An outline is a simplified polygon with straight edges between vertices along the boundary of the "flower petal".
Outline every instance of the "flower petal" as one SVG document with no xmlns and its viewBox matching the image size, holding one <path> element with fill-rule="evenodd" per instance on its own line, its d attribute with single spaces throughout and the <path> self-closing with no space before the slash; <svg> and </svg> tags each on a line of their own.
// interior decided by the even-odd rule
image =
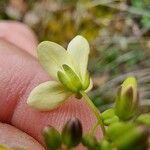
<svg viewBox="0 0 150 150">
<path fill-rule="evenodd" d="M 72 55 L 72 56 L 77 64 L 78 69 L 79 67 L 80 75 L 81 77 L 83 81 L 84 81 L 86 74 L 87 69 L 88 57 L 90 49 L 89 46 L 88 42 L 84 37 L 77 35 L 79 36 L 77 36 L 71 40 L 71 41 L 68 46 L 67 50 L 70 55 Z"/>
<path fill-rule="evenodd" d="M 33 90 L 30 94 L 27 101 L 27 104 L 32 107 L 37 109 L 45 111 L 53 109 L 57 107 L 67 99 L 70 95 L 70 93 L 66 92 L 62 86 L 58 82 L 54 81 L 48 81 L 46 82 L 41 84 L 35 88 Z"/>
<path fill-rule="evenodd" d="M 60 69 L 61 70 L 63 64 L 67 64 L 71 67 L 72 67 L 71 58 L 70 59 L 69 55 L 65 49 L 61 46 L 53 42 L 47 41 L 43 41 L 45 42 L 41 42 L 38 46 L 38 56 L 40 61 L 42 65 L 49 74 L 51 76 L 55 78 L 56 80 L 57 78 L 57 73 Z"/>
</svg>

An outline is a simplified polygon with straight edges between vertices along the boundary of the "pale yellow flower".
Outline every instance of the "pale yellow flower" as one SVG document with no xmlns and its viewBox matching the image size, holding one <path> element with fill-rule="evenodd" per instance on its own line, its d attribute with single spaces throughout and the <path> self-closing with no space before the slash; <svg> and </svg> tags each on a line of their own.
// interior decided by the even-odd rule
<svg viewBox="0 0 150 150">
<path fill-rule="evenodd" d="M 91 89 L 92 85 L 92 83 L 89 74 L 87 70 L 88 59 L 90 50 L 88 42 L 84 37 L 78 35 L 73 39 L 71 41 L 68 46 L 66 51 L 62 46 L 61 46 L 56 43 L 48 41 L 41 42 L 38 46 L 37 50 L 40 63 L 54 80 L 55 81 L 48 81 L 44 83 L 41 84 L 33 89 L 28 98 L 27 103 L 32 107 L 37 109 L 47 111 L 45 110 L 50 110 L 57 107 L 65 101 L 70 95 L 74 94 L 78 97 L 80 97 L 80 91 L 86 91 L 86 92 Z"/>
</svg>

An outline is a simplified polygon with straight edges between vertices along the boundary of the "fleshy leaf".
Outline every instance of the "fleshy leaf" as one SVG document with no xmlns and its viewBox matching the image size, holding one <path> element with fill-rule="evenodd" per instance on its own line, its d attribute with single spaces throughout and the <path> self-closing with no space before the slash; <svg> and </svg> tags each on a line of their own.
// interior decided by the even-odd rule
<svg viewBox="0 0 150 150">
<path fill-rule="evenodd" d="M 77 65 L 77 66 L 79 70 L 80 77 L 82 78 L 83 82 L 84 82 L 86 75 L 87 70 L 88 58 L 89 52 L 90 50 L 88 42 L 84 37 L 77 35 L 79 36 L 77 36 L 71 40 L 71 41 L 68 46 L 67 50 L 68 52 L 72 57 Z"/>
<path fill-rule="evenodd" d="M 43 41 L 45 42 L 41 42 L 38 46 L 38 50 L 37 48 L 38 53 L 38 57 L 40 61 L 40 62 L 45 69 L 49 74 L 50 76 L 55 78 L 56 80 L 57 78 L 57 72 L 62 69 L 62 65 L 65 64 L 69 65 L 72 68 L 74 68 L 71 62 L 72 61 L 71 58 L 65 49 L 61 46 L 53 42 L 47 41 Z"/>
<path fill-rule="evenodd" d="M 53 109 L 57 107 L 67 99 L 70 95 L 70 93 L 65 91 L 65 90 L 58 82 L 54 81 L 48 81 L 46 82 L 41 84 L 35 88 L 33 90 L 30 94 L 28 99 L 27 102 L 28 105 L 39 110 L 41 110 L 45 111 Z"/>
</svg>

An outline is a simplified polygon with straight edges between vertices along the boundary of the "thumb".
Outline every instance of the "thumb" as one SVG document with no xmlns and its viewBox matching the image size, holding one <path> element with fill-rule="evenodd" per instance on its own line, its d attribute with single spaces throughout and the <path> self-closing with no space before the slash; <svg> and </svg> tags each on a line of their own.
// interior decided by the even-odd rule
<svg viewBox="0 0 150 150">
<path fill-rule="evenodd" d="M 78 100 L 73 97 L 67 100 L 65 104 L 54 110 L 47 112 L 40 112 L 29 107 L 26 103 L 29 94 L 34 87 L 41 83 L 45 81 L 50 80 L 38 63 L 37 60 L 27 53 L 19 48 L 3 40 L 0 40 L 0 66 L 3 71 L 0 77 L 0 88 L 1 92 L 0 99 L 0 120 L 3 121 L 8 122 L 13 125 L 37 139 L 41 144 L 42 142 L 41 132 L 46 125 L 51 125 L 55 127 L 60 130 L 66 121 L 72 117 L 76 117 L 80 119 L 82 123 L 84 132 L 88 132 L 92 126 L 96 123 L 96 119 L 91 110 L 83 100 Z M 97 135 L 102 136 L 101 130 L 99 129 Z M 24 45 L 27 44 L 25 40 Z M 32 53 L 34 52 L 29 52 Z"/>
</svg>

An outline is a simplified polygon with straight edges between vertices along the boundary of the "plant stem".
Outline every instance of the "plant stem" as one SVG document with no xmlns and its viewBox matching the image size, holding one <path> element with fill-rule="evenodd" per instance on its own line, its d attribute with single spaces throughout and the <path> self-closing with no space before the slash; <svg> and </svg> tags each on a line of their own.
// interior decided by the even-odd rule
<svg viewBox="0 0 150 150">
<path fill-rule="evenodd" d="M 89 133 L 92 135 L 94 135 L 96 130 L 99 125 L 99 123 L 97 122 L 90 131 Z"/>
<path fill-rule="evenodd" d="M 97 119 L 98 123 L 101 127 L 102 129 L 103 135 L 105 135 L 105 128 L 101 118 L 100 113 L 99 111 L 93 103 L 92 101 L 84 91 L 82 91 L 80 92 L 84 99 L 88 104 L 94 113 Z"/>
</svg>

